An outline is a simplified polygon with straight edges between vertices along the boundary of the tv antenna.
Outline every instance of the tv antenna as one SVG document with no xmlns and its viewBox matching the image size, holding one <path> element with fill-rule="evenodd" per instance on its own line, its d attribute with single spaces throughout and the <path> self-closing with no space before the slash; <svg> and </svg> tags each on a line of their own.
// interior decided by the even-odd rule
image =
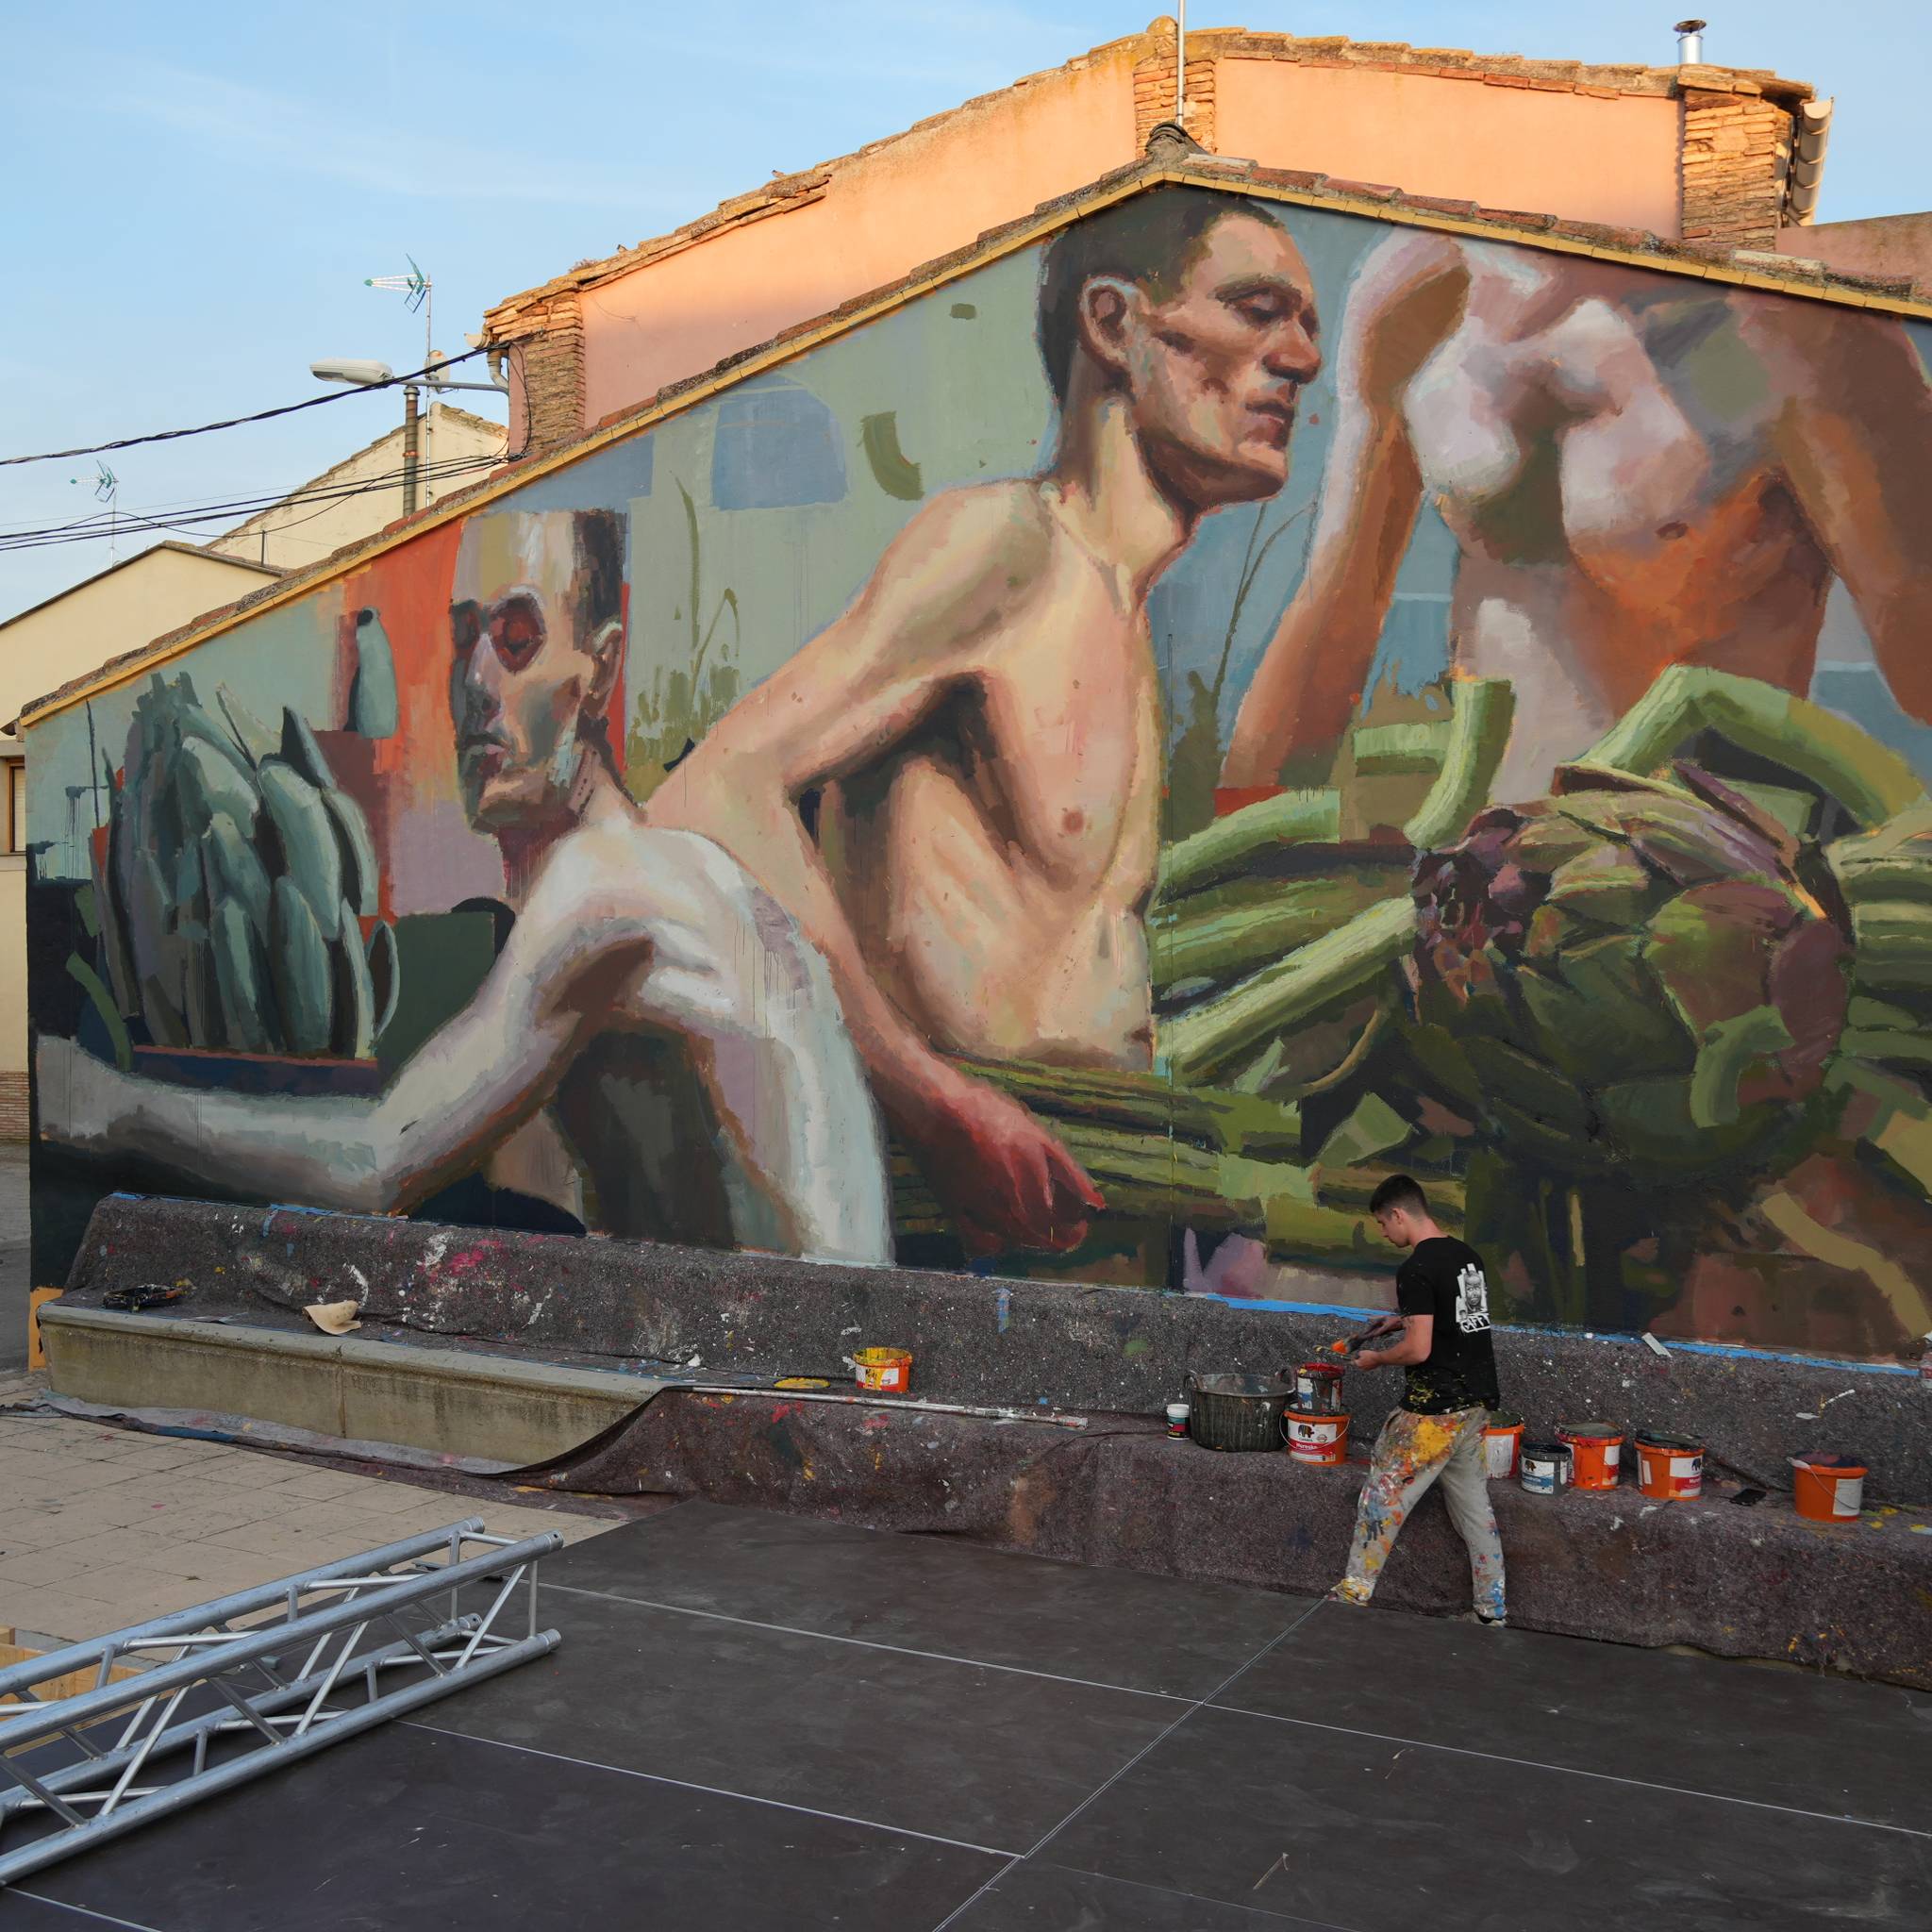
<svg viewBox="0 0 1932 1932">
<path fill-rule="evenodd" d="M 89 484 L 95 499 L 107 505 L 108 513 L 109 561 L 115 558 L 115 524 L 118 495 L 118 479 L 114 472 L 103 462 L 96 459 L 95 474 L 92 477 L 71 477 L 70 484 Z"/>
<path fill-rule="evenodd" d="M 421 311 L 425 316 L 425 368 L 436 359 L 433 342 L 433 281 L 409 256 L 405 256 L 410 266 L 408 275 L 394 275 L 365 278 L 365 285 L 382 291 L 404 293 L 407 308 L 411 313 Z"/>
<path fill-rule="evenodd" d="M 418 392 L 412 385 L 406 388 L 405 458 L 406 480 L 404 491 L 406 515 L 417 508 L 419 483 L 425 500 L 435 492 L 427 480 L 433 458 L 433 408 L 419 428 L 417 415 Z M 403 294 L 408 311 L 424 313 L 425 342 L 423 367 L 427 370 L 439 359 L 433 345 L 433 280 L 411 257 L 406 254 L 410 273 L 364 278 L 366 287 Z"/>
</svg>

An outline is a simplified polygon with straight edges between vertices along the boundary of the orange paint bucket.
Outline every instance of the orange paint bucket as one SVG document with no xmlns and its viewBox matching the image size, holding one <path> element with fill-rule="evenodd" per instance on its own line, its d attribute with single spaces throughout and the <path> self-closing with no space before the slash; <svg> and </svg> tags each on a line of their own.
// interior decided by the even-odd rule
<svg viewBox="0 0 1932 1932">
<path fill-rule="evenodd" d="M 1502 1414 L 1492 1414 L 1485 1427 L 1486 1475 L 1492 1480 L 1514 1480 L 1519 1475 L 1524 1426 L 1520 1418 Z"/>
<path fill-rule="evenodd" d="M 1846 1456 L 1823 1454 L 1792 1458 L 1794 1476 L 1793 1499 L 1797 1514 L 1811 1521 L 1851 1522 L 1858 1517 L 1862 1507 L 1862 1485 L 1869 1469 Z"/>
<path fill-rule="evenodd" d="M 1558 1440 L 1572 1451 L 1572 1487 L 1580 1490 L 1614 1490 L 1620 1481 L 1623 1435 L 1609 1424 L 1584 1423 L 1558 1427 Z"/>
<path fill-rule="evenodd" d="M 1345 1413 L 1325 1413 L 1296 1409 L 1285 1411 L 1281 1424 L 1291 1457 L 1300 1463 L 1332 1467 L 1346 1462 L 1349 1418 Z"/>
<path fill-rule="evenodd" d="M 1645 1497 L 1657 1500 L 1694 1500 L 1701 1496 L 1704 1445 L 1697 1441 L 1654 1432 L 1639 1432 L 1635 1440 L 1640 1491 Z"/>
<path fill-rule="evenodd" d="M 908 1390 L 913 1357 L 910 1352 L 896 1348 L 874 1347 L 859 1350 L 847 1363 L 854 1369 L 858 1387 L 869 1391 L 902 1393 Z"/>
</svg>

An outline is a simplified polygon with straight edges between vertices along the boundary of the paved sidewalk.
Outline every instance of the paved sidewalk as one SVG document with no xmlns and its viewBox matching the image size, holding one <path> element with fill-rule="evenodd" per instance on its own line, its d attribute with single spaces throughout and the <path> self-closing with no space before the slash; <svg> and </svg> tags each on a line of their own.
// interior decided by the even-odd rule
<svg viewBox="0 0 1932 1932">
<path fill-rule="evenodd" d="M 26 1319 L 29 1297 L 30 1250 L 30 1220 L 28 1191 L 28 1153 L 25 1143 L 0 1142 L 0 1374 L 24 1369 L 26 1359 Z"/>
<path fill-rule="evenodd" d="M 475 1498 L 391 1478 L 340 1472 L 295 1456 L 137 1432 L 85 1421 L 20 1412 L 42 1392 L 42 1376 L 0 1380 L 0 1630 L 12 1625 L 17 1641 L 37 1648 L 85 1639 L 474 1515 L 482 1516 L 491 1533 L 527 1535 L 553 1529 L 574 1543 L 613 1526 L 628 1511 L 594 1516 Z"/>
</svg>

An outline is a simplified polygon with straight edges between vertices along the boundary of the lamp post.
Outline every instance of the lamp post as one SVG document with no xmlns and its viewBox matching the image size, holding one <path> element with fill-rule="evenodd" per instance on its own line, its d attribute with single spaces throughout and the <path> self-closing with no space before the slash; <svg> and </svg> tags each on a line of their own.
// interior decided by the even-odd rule
<svg viewBox="0 0 1932 1932">
<path fill-rule="evenodd" d="M 420 457 L 421 389 L 426 386 L 435 394 L 447 391 L 484 391 L 507 394 L 508 379 L 482 383 L 451 381 L 437 370 L 433 352 L 422 381 L 410 380 L 403 383 L 405 402 L 404 441 L 403 511 L 406 516 L 413 514 L 421 505 L 422 466 Z M 310 374 L 319 380 L 337 383 L 347 387 L 380 388 L 393 385 L 397 379 L 390 366 L 378 361 L 331 358 L 310 364 Z"/>
</svg>

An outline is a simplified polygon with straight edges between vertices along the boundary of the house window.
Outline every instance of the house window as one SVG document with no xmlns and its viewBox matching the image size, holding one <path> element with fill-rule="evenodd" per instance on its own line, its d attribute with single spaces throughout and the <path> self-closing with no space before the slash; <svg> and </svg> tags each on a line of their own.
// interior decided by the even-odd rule
<svg viewBox="0 0 1932 1932">
<path fill-rule="evenodd" d="M 26 844 L 26 791 L 25 760 L 7 760 L 7 773 L 6 851 L 9 854 L 24 854 Z"/>
</svg>

